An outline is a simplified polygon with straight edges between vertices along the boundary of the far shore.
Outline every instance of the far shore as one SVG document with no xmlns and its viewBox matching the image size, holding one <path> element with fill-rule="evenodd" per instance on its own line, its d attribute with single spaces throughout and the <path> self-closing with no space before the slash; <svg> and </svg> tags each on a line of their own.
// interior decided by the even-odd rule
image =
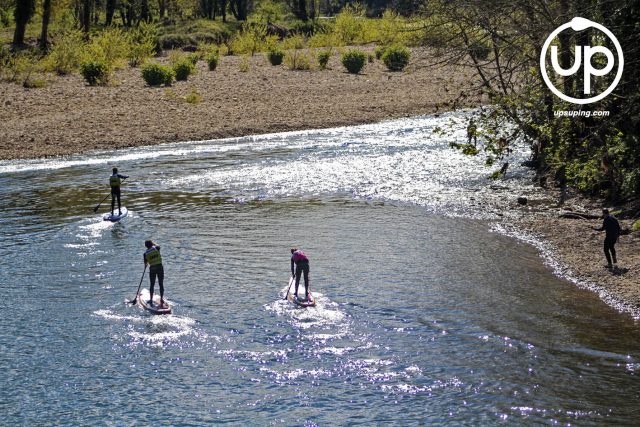
<svg viewBox="0 0 640 427">
<path fill-rule="evenodd" d="M 198 72 L 187 81 L 174 83 L 171 87 L 147 87 L 138 69 L 127 67 L 116 72 L 110 86 L 88 86 L 80 75 L 52 76 L 46 87 L 29 89 L 10 83 L 0 83 L 0 160 L 34 158 L 75 154 L 97 149 L 110 149 L 193 140 L 201 140 L 376 122 L 385 119 L 434 113 L 469 106 L 477 106 L 488 101 L 479 91 L 472 70 L 446 66 L 438 68 L 412 65 L 404 72 L 389 72 L 379 60 L 367 64 L 360 75 L 347 74 L 340 62 L 337 50 L 331 59 L 327 70 L 291 71 L 285 65 L 271 66 L 262 53 L 250 58 L 248 71 L 240 72 L 242 57 L 225 55 L 215 71 L 208 71 L 202 60 L 197 64 Z M 430 49 L 413 49 L 413 64 L 421 64 L 434 57 Z M 203 99 L 198 103 L 188 103 L 184 98 L 194 91 Z M 373 55 L 373 46 L 367 49 Z"/>
<path fill-rule="evenodd" d="M 472 70 L 445 66 L 437 68 L 414 66 L 401 73 L 388 72 L 380 61 L 367 64 L 362 74 L 352 75 L 345 72 L 336 53 L 331 59 L 328 70 L 291 71 L 283 65 L 274 67 L 261 54 L 251 58 L 248 72 L 239 71 L 242 58 L 233 56 L 222 57 L 217 70 L 210 72 L 202 62 L 198 63 L 198 73 L 187 81 L 174 83 L 171 87 L 152 88 L 145 85 L 138 69 L 127 68 L 117 71 L 111 85 L 104 87 L 88 87 L 80 76 L 52 77 L 45 88 L 27 89 L 15 84 L 0 83 L 0 160 L 27 159 L 76 154 L 98 149 L 112 149 L 193 140 L 202 140 L 368 123 L 389 119 L 450 111 L 457 108 L 478 106 L 489 102 L 478 89 Z M 623 235 L 618 246 L 618 270 L 606 270 L 602 246 L 603 235 L 588 228 L 601 225 L 601 220 L 567 219 L 559 216 L 568 210 L 598 214 L 601 207 L 596 201 L 575 197 L 559 208 L 552 199 L 544 201 L 546 207 L 542 211 L 516 205 L 515 199 L 504 203 L 504 209 L 519 209 L 522 214 L 517 226 L 548 243 L 555 257 L 567 274 L 583 283 L 590 283 L 611 304 L 622 303 L 626 311 L 640 317 L 640 234 Z M 413 49 L 414 65 L 433 57 L 430 49 Z M 202 97 L 202 102 L 192 104 L 184 100 L 192 91 Z M 630 227 L 632 221 L 621 221 L 624 228 Z"/>
</svg>

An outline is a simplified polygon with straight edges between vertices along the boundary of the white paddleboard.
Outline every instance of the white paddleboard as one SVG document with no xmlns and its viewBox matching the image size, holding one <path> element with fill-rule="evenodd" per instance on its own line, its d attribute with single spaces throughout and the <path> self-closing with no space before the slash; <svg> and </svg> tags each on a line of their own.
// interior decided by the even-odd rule
<svg viewBox="0 0 640 427">
<path fill-rule="evenodd" d="M 148 289 L 142 289 L 137 296 L 137 301 L 140 306 L 154 314 L 162 315 L 163 314 L 171 314 L 172 310 L 166 299 L 164 304 L 160 306 L 160 295 L 154 292 L 153 302 L 151 305 L 149 302 L 149 298 L 150 294 Z"/>
<path fill-rule="evenodd" d="M 104 214 L 103 219 L 105 221 L 107 221 L 116 222 L 125 217 L 128 215 L 128 210 L 126 207 L 122 207 L 121 212 L 123 213 L 119 214 L 118 215 L 118 211 L 114 208 L 114 214 L 108 213 Z"/>
</svg>

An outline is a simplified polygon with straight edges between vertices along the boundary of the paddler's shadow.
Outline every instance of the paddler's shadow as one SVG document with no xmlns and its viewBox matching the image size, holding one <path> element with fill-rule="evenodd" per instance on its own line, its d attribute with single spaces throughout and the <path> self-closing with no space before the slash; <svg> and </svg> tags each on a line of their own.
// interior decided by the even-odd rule
<svg viewBox="0 0 640 427">
<path fill-rule="evenodd" d="M 619 276 L 627 273 L 630 270 L 627 268 L 623 268 L 615 267 L 610 270 L 611 274 L 615 276 Z"/>
</svg>

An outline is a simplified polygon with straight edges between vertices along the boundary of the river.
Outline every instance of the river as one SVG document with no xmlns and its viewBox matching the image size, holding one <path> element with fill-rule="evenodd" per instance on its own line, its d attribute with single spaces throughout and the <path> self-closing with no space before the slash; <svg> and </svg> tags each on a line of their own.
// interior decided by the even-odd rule
<svg viewBox="0 0 640 427">
<path fill-rule="evenodd" d="M 448 146 L 451 141 L 464 141 L 467 112 L 389 121 L 370 125 L 91 153 L 66 158 L 0 162 L 0 284 L 5 301 L 0 319 L 0 425 L 209 425 L 220 421 L 240 425 L 607 425 L 636 425 L 640 416 L 640 324 L 603 303 L 596 295 L 554 275 L 534 247 L 491 230 L 501 214 L 497 201 L 537 192 L 526 169 L 516 166 L 528 153 L 513 154 L 508 178 L 496 186 L 481 158 L 466 157 Z M 141 278 L 144 239 L 152 239 L 162 246 L 167 297 L 175 314 L 155 317 L 130 304 Z M 319 301 L 316 308 L 298 309 L 282 299 L 289 276 L 289 247 L 300 246 L 311 259 L 311 288 Z M 123 202 L 131 215 L 115 225 L 101 220 L 109 201 L 95 214 L 92 210 L 108 191 L 108 177 L 113 164 L 130 177 L 123 186 Z"/>
</svg>

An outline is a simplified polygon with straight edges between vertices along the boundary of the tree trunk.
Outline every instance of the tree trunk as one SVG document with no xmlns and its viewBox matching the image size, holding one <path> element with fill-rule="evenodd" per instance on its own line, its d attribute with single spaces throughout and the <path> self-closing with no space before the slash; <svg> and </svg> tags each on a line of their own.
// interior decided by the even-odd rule
<svg viewBox="0 0 640 427">
<path fill-rule="evenodd" d="M 35 8 L 35 2 L 32 0 L 16 0 L 16 3 L 14 11 L 14 17 L 16 24 L 14 32 L 13 44 L 17 46 L 24 44 L 24 38 L 27 24 L 33 15 Z"/>
<path fill-rule="evenodd" d="M 91 18 L 91 5 L 92 1 L 90 0 L 83 0 L 82 20 L 81 24 L 82 26 L 82 30 L 86 33 L 88 33 L 90 28 Z"/>
<path fill-rule="evenodd" d="M 166 0 L 158 0 L 159 15 L 159 19 L 162 20 L 165 18 L 166 4 Z"/>
<path fill-rule="evenodd" d="M 306 0 L 298 0 L 296 15 L 297 18 L 303 21 L 307 21 L 308 19 L 307 7 Z"/>
<path fill-rule="evenodd" d="M 43 51 L 47 51 L 48 39 L 48 28 L 50 19 L 51 11 L 51 0 L 44 0 L 43 3 L 42 26 L 40 40 L 40 47 Z"/>
<path fill-rule="evenodd" d="M 220 9 L 220 13 L 222 16 L 222 22 L 227 22 L 226 20 L 227 4 L 227 0 L 220 0 L 220 4 L 219 5 Z"/>
<path fill-rule="evenodd" d="M 142 0 L 141 2 L 141 6 L 140 19 L 146 22 L 150 22 L 150 14 L 149 1 L 147 0 Z"/>
<path fill-rule="evenodd" d="M 114 0 L 107 0 L 106 3 L 106 12 L 105 25 L 107 26 L 111 26 L 112 24 L 114 14 L 115 10 L 116 1 Z"/>
</svg>

